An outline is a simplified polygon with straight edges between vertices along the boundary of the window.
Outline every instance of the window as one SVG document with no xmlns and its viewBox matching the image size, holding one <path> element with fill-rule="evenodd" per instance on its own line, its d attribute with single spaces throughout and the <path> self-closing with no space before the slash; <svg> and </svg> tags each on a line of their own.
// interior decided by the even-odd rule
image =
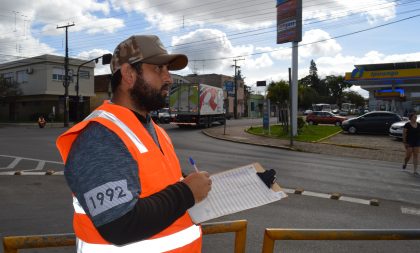
<svg viewBox="0 0 420 253">
<path fill-rule="evenodd" d="M 65 80 L 64 79 L 64 69 L 60 68 L 53 68 L 52 80 L 61 81 Z"/>
<path fill-rule="evenodd" d="M 86 79 L 90 79 L 90 72 L 86 70 L 80 70 L 79 73 L 79 78 Z"/>
<path fill-rule="evenodd" d="M 16 77 L 17 75 L 17 82 L 20 83 L 27 83 L 28 81 L 28 75 L 26 71 L 27 70 L 20 70 L 22 71 L 18 71 Z"/>
<path fill-rule="evenodd" d="M 11 83 L 14 81 L 14 73 L 12 72 L 7 72 L 9 73 L 4 73 L 2 76 L 5 81 Z"/>
</svg>

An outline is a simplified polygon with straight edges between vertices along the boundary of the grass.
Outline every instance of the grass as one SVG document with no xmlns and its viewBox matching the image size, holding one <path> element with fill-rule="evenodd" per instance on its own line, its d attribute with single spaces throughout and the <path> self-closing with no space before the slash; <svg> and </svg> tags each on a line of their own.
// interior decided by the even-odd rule
<svg viewBox="0 0 420 253">
<path fill-rule="evenodd" d="M 320 125 L 306 125 L 301 129 L 299 130 L 298 135 L 293 138 L 297 141 L 310 142 L 315 142 L 320 140 L 333 134 L 340 132 L 341 128 L 336 126 Z M 288 132 L 283 132 L 283 126 L 279 125 L 271 125 L 270 128 L 270 137 L 285 139 L 289 139 L 290 137 Z M 251 127 L 246 131 L 253 134 L 260 135 L 268 136 L 268 131 L 263 129 L 262 127 Z"/>
</svg>

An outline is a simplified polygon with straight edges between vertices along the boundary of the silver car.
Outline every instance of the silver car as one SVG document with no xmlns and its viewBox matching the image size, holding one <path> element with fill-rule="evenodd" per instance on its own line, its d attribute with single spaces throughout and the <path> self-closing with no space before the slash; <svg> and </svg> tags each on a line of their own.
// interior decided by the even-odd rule
<svg viewBox="0 0 420 253">
<path fill-rule="evenodd" d="M 402 121 L 397 122 L 392 124 L 389 130 L 389 134 L 392 138 L 393 137 L 401 139 L 403 138 L 403 129 L 405 124 L 409 121 L 408 119 L 404 117 L 404 120 Z M 420 123 L 420 115 L 417 115 L 417 123 Z"/>
</svg>

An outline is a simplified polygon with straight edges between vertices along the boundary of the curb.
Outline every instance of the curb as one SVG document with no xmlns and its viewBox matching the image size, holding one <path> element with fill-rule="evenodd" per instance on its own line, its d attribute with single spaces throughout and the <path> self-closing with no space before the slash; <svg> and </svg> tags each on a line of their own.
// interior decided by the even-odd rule
<svg viewBox="0 0 420 253">
<path fill-rule="evenodd" d="M 277 148 L 286 150 L 297 151 L 303 151 L 297 148 L 294 148 L 286 146 L 274 145 L 258 143 L 240 140 L 238 139 L 226 138 L 222 137 L 219 135 L 212 134 L 206 131 L 207 130 L 202 130 L 202 133 L 210 137 L 217 139 L 234 142 L 239 143 L 247 144 L 252 145 L 268 147 L 273 148 Z"/>
<path fill-rule="evenodd" d="M 354 203 L 367 205 L 374 206 L 379 206 L 380 202 L 376 199 L 372 199 L 368 200 L 364 199 L 350 197 L 344 196 L 340 193 L 328 193 L 330 194 L 307 191 L 301 188 L 290 189 L 286 188 L 282 188 L 283 191 L 289 194 L 301 195 L 328 199 L 340 201 L 344 201 Z"/>
<path fill-rule="evenodd" d="M 9 175 L 20 176 L 43 176 L 41 175 L 49 176 L 60 175 L 64 175 L 64 172 L 62 171 L 47 170 L 45 171 L 38 171 L 36 172 L 32 171 L 16 170 L 18 171 L 2 172 L 1 171 L 0 176 L 5 176 L 3 175 L 11 176 Z"/>
<path fill-rule="evenodd" d="M 343 132 L 342 130 L 339 131 L 326 137 L 322 138 L 317 141 L 314 141 L 314 143 L 318 143 L 322 142 L 327 139 L 339 134 Z"/>
<path fill-rule="evenodd" d="M 367 147 L 354 145 L 348 144 L 339 144 L 328 142 L 313 142 L 315 143 L 329 145 L 337 146 L 341 147 L 352 148 L 364 149 L 371 150 L 379 150 L 381 149 Z"/>
<path fill-rule="evenodd" d="M 321 139 L 317 141 L 306 142 L 302 142 L 300 143 L 319 144 L 330 145 L 342 147 L 351 148 L 355 148 L 373 150 L 379 150 L 381 149 L 367 147 L 354 145 L 348 144 L 338 144 L 329 142 L 325 142 L 322 140 L 325 140 L 339 134 L 343 132 L 342 130 L 341 130 L 337 132 Z M 263 137 L 270 138 L 274 138 L 275 140 L 275 137 L 268 136 L 261 134 L 257 134 L 248 132 L 249 127 L 247 128 L 245 128 L 244 131 L 245 132 L 249 134 Z M 299 151 L 304 151 L 302 150 L 296 150 Z M 299 142 L 301 141 L 296 141 Z M 294 150 L 296 149 L 291 149 Z"/>
</svg>

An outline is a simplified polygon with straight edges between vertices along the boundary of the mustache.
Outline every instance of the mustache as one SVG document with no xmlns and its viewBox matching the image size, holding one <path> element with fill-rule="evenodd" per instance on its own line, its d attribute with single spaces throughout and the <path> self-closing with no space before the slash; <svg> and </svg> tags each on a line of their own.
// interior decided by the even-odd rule
<svg viewBox="0 0 420 253">
<path fill-rule="evenodd" d="M 165 90 L 169 90 L 169 88 L 170 84 L 165 84 L 165 85 L 161 87 L 161 91 Z"/>
</svg>

